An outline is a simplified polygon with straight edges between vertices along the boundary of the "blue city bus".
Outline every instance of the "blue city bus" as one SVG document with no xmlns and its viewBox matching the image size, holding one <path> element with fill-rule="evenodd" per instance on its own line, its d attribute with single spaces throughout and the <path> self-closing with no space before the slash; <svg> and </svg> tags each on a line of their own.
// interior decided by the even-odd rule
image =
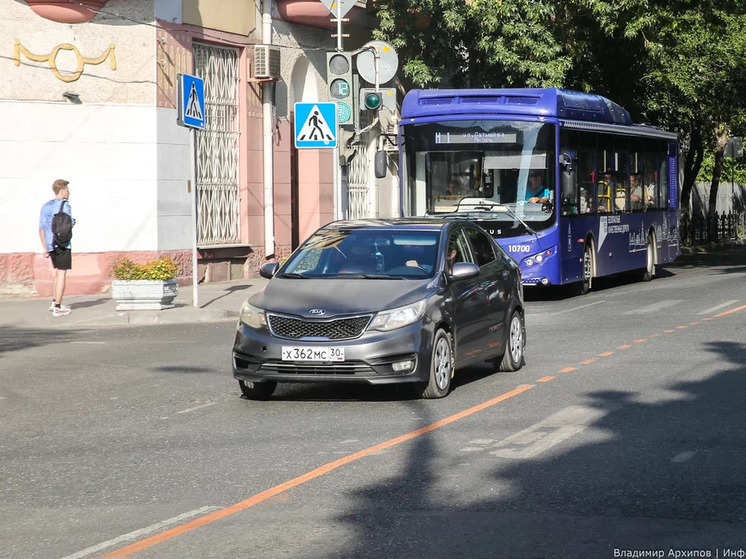
<svg viewBox="0 0 746 559">
<path fill-rule="evenodd" d="M 552 88 L 536 89 L 470 89 L 412 90 L 404 97 L 399 128 L 401 213 L 406 216 L 447 214 L 478 221 L 520 265 L 525 286 L 575 284 L 583 294 L 590 290 L 594 278 L 637 269 L 644 280 L 653 279 L 657 265 L 673 261 L 680 252 L 678 225 L 678 144 L 677 135 L 649 125 L 634 124 L 626 109 L 599 95 Z"/>
</svg>

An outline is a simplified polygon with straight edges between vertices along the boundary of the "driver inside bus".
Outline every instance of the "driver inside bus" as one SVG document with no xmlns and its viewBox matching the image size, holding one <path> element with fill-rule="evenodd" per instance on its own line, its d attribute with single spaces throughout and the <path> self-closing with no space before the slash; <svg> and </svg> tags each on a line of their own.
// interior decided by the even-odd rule
<svg viewBox="0 0 746 559">
<path fill-rule="evenodd" d="M 549 201 L 550 193 L 549 189 L 543 186 L 543 173 L 539 170 L 532 170 L 529 175 L 529 180 L 525 196 L 525 201 L 531 203 L 546 203 Z"/>
</svg>

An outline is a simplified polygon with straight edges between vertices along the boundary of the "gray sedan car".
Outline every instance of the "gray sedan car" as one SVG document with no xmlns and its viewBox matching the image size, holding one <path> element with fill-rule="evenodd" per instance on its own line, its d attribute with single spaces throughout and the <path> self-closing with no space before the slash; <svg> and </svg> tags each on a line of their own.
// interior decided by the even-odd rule
<svg viewBox="0 0 746 559">
<path fill-rule="evenodd" d="M 233 349 L 233 373 L 244 395 L 251 399 L 268 399 L 280 382 L 408 384 L 420 398 L 439 398 L 448 394 L 455 369 L 490 360 L 498 371 L 513 371 L 522 367 L 525 338 L 523 291 L 519 267 L 484 230 L 471 222 L 423 218 L 333 222 L 314 233 L 282 265 L 267 263 L 259 273 L 270 280 L 264 290 L 243 303 Z"/>
</svg>

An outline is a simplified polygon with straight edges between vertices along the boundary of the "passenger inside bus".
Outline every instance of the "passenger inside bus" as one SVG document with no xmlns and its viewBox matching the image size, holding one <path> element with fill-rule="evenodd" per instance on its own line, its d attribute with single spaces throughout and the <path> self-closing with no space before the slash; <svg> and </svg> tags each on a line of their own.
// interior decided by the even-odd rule
<svg viewBox="0 0 746 559">
<path fill-rule="evenodd" d="M 461 185 L 459 181 L 454 179 L 449 182 L 444 194 L 448 196 L 456 196 L 461 195 L 462 191 Z"/>
<path fill-rule="evenodd" d="M 641 173 L 634 173 L 630 175 L 630 197 L 632 208 L 632 210 L 642 210 L 647 209 L 648 205 L 653 204 L 653 198 L 649 193 L 647 189 L 642 186 Z"/>
</svg>

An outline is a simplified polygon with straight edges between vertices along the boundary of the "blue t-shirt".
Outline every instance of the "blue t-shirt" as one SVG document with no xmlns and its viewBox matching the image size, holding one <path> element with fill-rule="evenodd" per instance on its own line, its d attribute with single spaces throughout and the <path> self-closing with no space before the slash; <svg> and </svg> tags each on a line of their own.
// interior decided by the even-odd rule
<svg viewBox="0 0 746 559">
<path fill-rule="evenodd" d="M 549 199 L 550 195 L 550 190 L 545 187 L 541 187 L 535 192 L 531 192 L 529 187 L 526 190 L 525 197 L 525 201 L 529 201 L 531 198 L 536 197 L 540 198 L 545 198 Z"/>
<path fill-rule="evenodd" d="M 51 225 L 54 214 L 58 213 L 62 199 L 52 199 L 44 204 L 41 209 L 40 213 L 39 228 L 44 230 L 46 247 L 47 252 L 51 252 L 53 249 L 53 239 L 54 237 Z M 70 204 L 66 199 L 64 202 L 63 211 L 72 217 L 71 208 Z M 65 247 L 66 248 L 71 248 L 71 244 L 69 241 Z M 72 223 L 75 223 L 74 218 Z"/>
</svg>

